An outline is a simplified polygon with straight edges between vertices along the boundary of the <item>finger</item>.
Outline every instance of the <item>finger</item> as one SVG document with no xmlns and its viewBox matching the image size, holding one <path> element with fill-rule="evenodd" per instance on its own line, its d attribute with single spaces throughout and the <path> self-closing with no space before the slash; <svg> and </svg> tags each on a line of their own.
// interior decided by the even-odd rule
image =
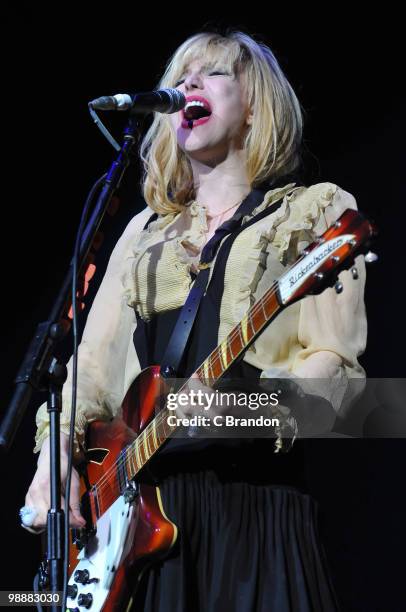
<svg viewBox="0 0 406 612">
<path fill-rule="evenodd" d="M 84 527 L 85 523 L 84 519 L 71 511 L 71 505 L 70 503 L 69 514 L 69 527 L 79 529 Z M 65 513 L 65 499 L 63 496 L 61 499 L 61 506 Z"/>
<path fill-rule="evenodd" d="M 69 523 L 71 528 L 81 529 L 85 527 L 86 523 L 85 519 L 76 513 L 74 515 L 73 511 L 69 511 Z"/>
<path fill-rule="evenodd" d="M 72 479 L 70 493 L 70 507 L 71 511 L 76 519 L 84 526 L 86 522 L 80 511 L 80 485 L 79 476 L 75 470 L 72 474 Z"/>
<path fill-rule="evenodd" d="M 46 528 L 37 528 L 29 527 L 23 524 L 21 524 L 22 529 L 23 528 L 27 531 L 35 535 L 39 535 L 44 532 Z"/>
<path fill-rule="evenodd" d="M 70 503 L 70 512 L 74 521 L 78 523 L 80 527 L 84 527 L 86 524 L 86 522 L 80 511 L 80 506 L 79 502 L 72 500 Z"/>
</svg>

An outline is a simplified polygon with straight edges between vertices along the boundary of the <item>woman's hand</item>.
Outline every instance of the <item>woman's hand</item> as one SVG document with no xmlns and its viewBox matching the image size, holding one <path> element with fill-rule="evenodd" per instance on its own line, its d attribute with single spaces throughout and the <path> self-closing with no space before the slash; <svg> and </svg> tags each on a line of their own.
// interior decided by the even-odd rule
<svg viewBox="0 0 406 612">
<path fill-rule="evenodd" d="M 49 437 L 44 440 L 39 456 L 36 472 L 27 493 L 25 500 L 25 505 L 36 509 L 37 513 L 31 526 L 31 530 L 40 533 L 45 529 L 47 520 L 47 514 L 50 507 L 50 439 Z M 73 467 L 72 472 L 70 498 L 70 505 L 69 520 L 71 528 L 83 528 L 85 525 L 85 519 L 81 516 L 79 508 L 79 487 L 80 483 L 78 471 Z M 64 496 L 66 486 L 68 457 L 68 451 L 69 439 L 67 435 L 61 432 L 60 436 L 61 458 L 61 487 L 62 491 L 61 502 L 61 506 L 64 510 L 65 501 Z"/>
</svg>

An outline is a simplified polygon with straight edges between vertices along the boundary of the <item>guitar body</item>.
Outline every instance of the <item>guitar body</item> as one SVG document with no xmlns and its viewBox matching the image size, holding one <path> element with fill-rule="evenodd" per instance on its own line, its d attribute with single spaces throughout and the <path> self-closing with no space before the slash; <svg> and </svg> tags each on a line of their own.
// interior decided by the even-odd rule
<svg viewBox="0 0 406 612">
<path fill-rule="evenodd" d="M 120 454 L 145 428 L 155 416 L 155 407 L 162 381 L 159 374 L 159 366 L 152 366 L 141 373 L 128 391 L 123 404 L 123 418 L 116 418 L 109 422 L 95 421 L 89 425 L 87 442 L 86 463 L 78 468 L 81 474 L 81 499 L 90 498 L 90 503 L 82 511 L 87 519 L 87 527 L 83 530 L 73 530 L 69 553 L 69 584 L 75 597 L 68 597 L 67 604 L 72 609 L 84 601 L 82 596 L 92 601 L 89 609 L 104 612 L 126 610 L 143 572 L 152 562 L 165 556 L 177 539 L 177 527 L 166 517 L 162 504 L 158 487 L 143 481 L 142 473 L 133 487 L 129 487 L 123 495 L 116 492 L 123 489 L 123 472 L 121 468 Z M 83 584 L 77 580 L 77 570 L 88 572 L 88 581 Z M 98 488 L 97 500 L 88 495 L 97 482 Z M 83 574 L 79 577 L 84 580 L 87 574 Z M 79 539 L 79 546 L 72 542 Z"/>
</svg>

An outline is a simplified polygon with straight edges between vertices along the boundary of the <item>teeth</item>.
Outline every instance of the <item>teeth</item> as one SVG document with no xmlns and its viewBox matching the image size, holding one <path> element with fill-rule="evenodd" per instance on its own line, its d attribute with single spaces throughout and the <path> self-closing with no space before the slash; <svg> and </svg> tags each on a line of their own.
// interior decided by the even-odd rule
<svg viewBox="0 0 406 612">
<path fill-rule="evenodd" d="M 187 103 L 184 108 L 184 110 L 186 110 L 191 107 L 194 106 L 205 107 L 205 104 L 204 106 L 203 102 L 195 100 L 196 101 L 192 101 L 188 102 Z"/>
</svg>

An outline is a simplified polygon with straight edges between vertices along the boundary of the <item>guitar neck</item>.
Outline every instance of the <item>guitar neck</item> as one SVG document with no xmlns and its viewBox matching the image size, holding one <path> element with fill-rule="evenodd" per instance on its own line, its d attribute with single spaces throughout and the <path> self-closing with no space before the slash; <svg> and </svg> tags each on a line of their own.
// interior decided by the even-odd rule
<svg viewBox="0 0 406 612">
<path fill-rule="evenodd" d="M 239 324 L 235 326 L 219 346 L 218 345 L 195 372 L 203 384 L 210 385 L 217 381 L 246 350 L 255 339 L 280 311 L 282 307 L 278 300 L 278 284 L 276 281 L 263 297 L 253 304 L 247 312 Z"/>
</svg>

